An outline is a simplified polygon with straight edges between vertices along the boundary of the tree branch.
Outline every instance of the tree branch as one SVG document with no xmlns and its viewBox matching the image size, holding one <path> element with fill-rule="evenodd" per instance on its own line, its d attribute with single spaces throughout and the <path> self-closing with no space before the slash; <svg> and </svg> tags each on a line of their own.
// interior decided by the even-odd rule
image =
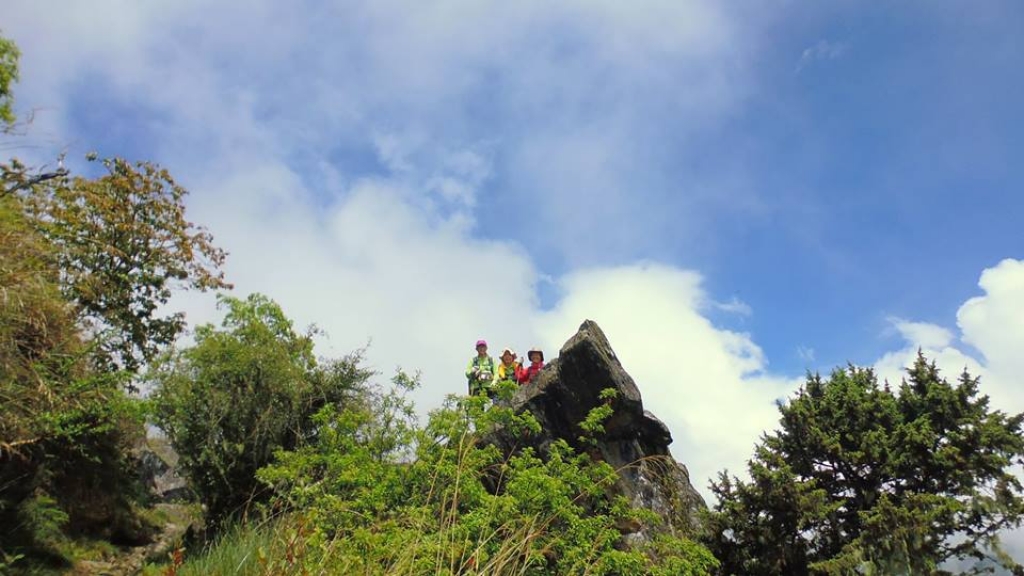
<svg viewBox="0 0 1024 576">
<path fill-rule="evenodd" d="M 69 172 L 66 168 L 61 168 L 53 172 L 42 173 L 29 178 L 23 181 L 15 183 L 12 186 L 3 188 L 0 192 L 0 198 L 16 192 L 27 189 L 44 182 L 58 178 L 67 176 Z"/>
</svg>

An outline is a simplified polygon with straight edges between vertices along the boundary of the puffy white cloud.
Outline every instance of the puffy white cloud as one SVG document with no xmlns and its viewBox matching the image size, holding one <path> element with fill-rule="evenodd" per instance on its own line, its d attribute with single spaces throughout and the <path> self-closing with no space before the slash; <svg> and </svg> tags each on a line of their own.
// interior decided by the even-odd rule
<svg viewBox="0 0 1024 576">
<path fill-rule="evenodd" d="M 905 368 L 911 364 L 919 348 L 928 357 L 934 360 L 949 378 L 955 378 L 965 369 L 982 378 L 982 393 L 990 395 L 996 407 L 1012 411 L 1024 411 L 1024 391 L 1020 384 L 1020 374 L 1024 373 L 1024 359 L 1020 352 L 1024 347 L 1024 260 L 1007 259 L 981 273 L 979 286 L 985 294 L 967 299 L 957 312 L 958 335 L 948 328 L 933 324 L 894 319 L 890 320 L 905 340 L 906 347 L 883 356 L 875 365 L 880 376 L 895 382 L 899 381 Z"/>
<path fill-rule="evenodd" d="M 662 136 L 682 145 L 744 98 L 753 24 L 762 22 L 750 8 L 734 14 L 715 2 L 651 2 L 642 8 L 610 2 L 470 2 L 451 0 L 435 4 L 307 2 L 299 6 L 266 0 L 238 3 L 103 0 L 86 5 L 70 0 L 42 5 L 31 0 L 12 0 L 5 5 L 4 30 L 18 41 L 24 53 L 19 103 L 44 108 L 37 120 L 36 135 L 45 133 L 57 146 L 96 147 L 91 135 L 73 133 L 78 119 L 69 101 L 79 93 L 103 94 L 90 101 L 95 122 L 107 121 L 130 134 L 140 121 L 154 132 L 143 144 L 190 186 L 213 171 L 244 168 L 223 163 L 224 157 L 259 148 L 253 162 L 282 161 L 300 170 L 342 157 L 364 159 L 374 151 L 385 170 L 409 173 L 444 207 L 461 211 L 478 205 L 481 193 L 512 196 L 511 206 L 544 206 L 522 225 L 534 244 L 569 261 L 597 262 L 605 255 L 630 257 L 651 247 L 654 229 L 679 231 L 703 221 L 674 177 L 670 186 L 654 177 L 660 167 L 681 165 L 663 156 Z M 355 179 L 375 170 L 358 161 L 341 174 Z M 144 118 L 120 119 L 120 106 L 134 107 Z M 502 184 L 491 190 L 479 186 L 495 172 Z M 580 205 L 593 211 L 593 218 L 579 218 Z"/>
<path fill-rule="evenodd" d="M 994 267 L 987 269 L 982 273 L 979 284 L 986 294 L 969 299 L 957 312 L 957 322 L 963 334 L 963 340 L 981 353 L 987 367 L 1001 377 L 1008 377 L 1024 374 L 1024 294 L 1024 260 L 1005 259 Z"/>
<path fill-rule="evenodd" d="M 482 334 L 498 344 L 531 342 L 529 317 L 536 304 L 534 285 L 537 276 L 532 263 L 520 247 L 512 243 L 471 239 L 461 219 L 432 218 L 410 199 L 414 191 L 388 180 L 360 180 L 330 205 L 317 206 L 299 192 L 301 185 L 282 168 L 278 174 L 259 172 L 220 183 L 216 193 L 195 204 L 195 218 L 208 224 L 231 254 L 226 271 L 240 293 L 263 292 L 276 299 L 300 325 L 316 323 L 330 336 L 319 348 L 321 353 L 339 355 L 369 343 L 368 364 L 387 375 L 397 367 L 422 371 L 425 386 L 414 397 L 425 409 L 436 405 L 445 394 L 464 392 L 463 366 L 473 352 L 473 344 Z M 208 298 L 185 298 L 193 321 L 212 319 Z M 276 187 L 283 196 L 253 193 L 261 186 Z"/>
<path fill-rule="evenodd" d="M 197 219 L 208 223 L 231 253 L 228 272 L 242 292 L 259 291 L 275 297 L 300 324 L 316 323 L 330 335 L 320 352 L 344 353 L 371 341 L 368 363 L 387 374 L 396 366 L 422 371 L 424 386 L 414 397 L 424 410 L 436 405 L 445 394 L 464 391 L 462 371 L 476 337 L 487 337 L 495 350 L 508 344 L 520 351 L 537 342 L 552 356 L 585 318 L 597 321 L 608 335 L 621 361 L 640 386 L 646 405 L 669 425 L 676 439 L 672 452 L 690 467 L 694 484 L 707 495 L 707 480 L 725 466 L 740 474 L 758 435 L 778 420 L 774 401 L 794 389 L 798 382 L 767 375 L 765 356 L 749 335 L 720 329 L 705 316 L 718 305 L 703 291 L 699 274 L 665 265 L 652 264 L 583 270 L 567 274 L 556 282 L 562 297 L 552 310 L 539 308 L 535 286 L 540 278 L 529 257 L 514 243 L 474 240 L 458 221 L 434 221 L 408 199 L 413 192 L 387 180 L 359 181 L 335 203 L 317 210 L 298 194 L 261 192 L 265 186 L 290 191 L 302 188 L 295 175 L 269 169 L 224 181 L 214 204 L 196 203 Z M 213 319 L 209 298 L 184 298 L 193 320 Z"/>
<path fill-rule="evenodd" d="M 898 318 L 889 318 L 890 326 L 899 333 L 905 344 L 903 348 L 885 354 L 875 362 L 874 367 L 880 380 L 886 380 L 893 384 L 901 382 L 905 374 L 905 369 L 914 363 L 919 350 L 927 357 L 935 361 L 944 371 L 948 377 L 954 378 L 967 368 L 974 374 L 982 375 L 985 371 L 976 360 L 954 346 L 955 337 L 950 330 L 939 325 L 923 322 L 913 322 Z"/>
<path fill-rule="evenodd" d="M 897 318 L 889 318 L 892 325 L 906 341 L 925 347 L 932 348 L 940 348 L 948 346 L 953 339 L 953 334 L 949 330 L 933 324 L 918 322 L 913 322 Z"/>
<path fill-rule="evenodd" d="M 397 365 L 423 371 L 424 387 L 416 397 L 425 408 L 466 387 L 461 373 L 477 336 L 487 336 L 496 347 L 542 342 L 553 351 L 589 316 L 601 322 L 654 409 L 676 431 L 678 456 L 692 465 L 697 486 L 725 463 L 735 468 L 775 412 L 771 402 L 787 384 L 764 376 L 764 356 L 749 336 L 717 329 L 702 314 L 715 305 L 692 272 L 654 265 L 570 272 L 556 282 L 564 295 L 554 310 L 539 309 L 536 284 L 545 280 L 520 244 L 479 238 L 508 236 L 494 229 L 497 215 L 480 213 L 479 197 L 499 172 L 516 206 L 544 206 L 528 211 L 549 250 L 573 257 L 582 253 L 614 255 L 652 242 L 651 225 L 685 227 L 660 197 L 652 208 L 639 201 L 659 132 L 668 129 L 677 142 L 742 99 L 747 21 L 712 2 L 654 2 L 640 9 L 613 2 L 444 2 L 432 5 L 390 2 L 287 5 L 266 0 L 233 5 L 198 2 L 66 1 L 43 6 L 30 0 L 14 0 L 5 6 L 5 29 L 24 50 L 20 103 L 47 108 L 39 125 L 62 143 L 76 140 L 91 148 L 94 135 L 77 133 L 74 101 L 82 89 L 103 92 L 91 114 L 134 130 L 144 125 L 152 132 L 141 142 L 191 190 L 189 217 L 206 225 L 230 254 L 226 271 L 240 293 L 259 291 L 277 299 L 299 324 L 317 323 L 331 335 L 320 350 L 339 354 L 371 342 L 368 362 L 385 373 Z M 209 295 L 181 297 L 193 323 L 216 318 Z M 143 117 L 125 120 L 107 102 L 132 105 Z M 750 309 L 736 300 L 717 307 L 745 315 Z M 369 157 L 354 165 L 336 161 L 348 152 Z"/>
<path fill-rule="evenodd" d="M 707 481 L 724 467 L 740 475 L 761 432 L 777 424 L 775 400 L 792 392 L 799 381 L 769 375 L 763 353 L 748 335 L 715 327 L 704 313 L 715 305 L 703 291 L 699 274 L 665 265 L 649 264 L 573 272 L 558 281 L 563 296 L 552 310 L 539 309 L 533 284 L 539 279 L 528 258 L 514 244 L 475 242 L 457 227 L 429 225 L 422 214 L 403 202 L 402 193 L 381 182 L 364 182 L 318 224 L 313 218 L 292 215 L 276 218 L 241 213 L 232 214 L 232 231 L 222 237 L 229 247 L 237 246 L 229 272 L 246 291 L 261 291 L 275 297 L 300 324 L 315 322 L 332 336 L 320 346 L 321 352 L 343 353 L 371 341 L 369 364 L 387 374 L 395 366 L 421 370 L 425 386 L 414 396 L 423 410 L 436 405 L 445 394 L 464 391 L 462 371 L 476 337 L 485 336 L 496 350 L 508 344 L 522 353 L 527 345 L 540 344 L 551 358 L 585 318 L 597 321 L 606 332 L 621 362 L 638 383 L 646 406 L 668 424 L 674 435 L 673 454 L 690 468 L 693 483 L 708 497 Z M 193 318 L 212 318 L 210 306 L 188 298 Z M 252 237 L 260 237 L 259 248 L 253 248 Z"/>
</svg>

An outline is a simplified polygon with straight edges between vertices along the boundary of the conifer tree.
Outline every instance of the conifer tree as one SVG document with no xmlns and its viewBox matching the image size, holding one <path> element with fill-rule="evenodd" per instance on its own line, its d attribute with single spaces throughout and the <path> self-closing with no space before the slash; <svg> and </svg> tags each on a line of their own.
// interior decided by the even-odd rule
<svg viewBox="0 0 1024 576">
<path fill-rule="evenodd" d="M 1011 471 L 1024 458 L 1023 414 L 1011 415 L 991 409 L 988 396 L 979 395 L 979 379 L 965 372 L 955 385 L 942 378 L 936 366 L 920 355 L 897 390 L 879 384 L 872 370 L 852 367 L 836 371 L 826 380 L 814 374 L 788 403 L 780 405 L 780 429 L 764 436 L 748 465 L 751 481 L 742 481 L 723 472 L 711 487 L 720 500 L 708 517 L 706 543 L 721 561 L 723 574 L 765 575 L 840 574 L 935 574 L 951 560 L 966 560 L 981 567 L 1001 566 L 1020 574 L 1021 567 L 1000 549 L 998 536 L 1004 529 L 1019 526 L 1024 508 L 1021 482 Z"/>
</svg>

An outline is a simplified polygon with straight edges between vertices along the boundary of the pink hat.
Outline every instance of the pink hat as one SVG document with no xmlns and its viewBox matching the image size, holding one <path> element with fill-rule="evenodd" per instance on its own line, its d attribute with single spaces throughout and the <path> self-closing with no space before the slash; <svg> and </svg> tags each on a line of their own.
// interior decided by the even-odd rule
<svg viewBox="0 0 1024 576">
<path fill-rule="evenodd" d="M 481 346 L 487 347 L 487 343 L 485 340 L 481 339 L 477 341 L 475 347 L 477 348 Z"/>
</svg>

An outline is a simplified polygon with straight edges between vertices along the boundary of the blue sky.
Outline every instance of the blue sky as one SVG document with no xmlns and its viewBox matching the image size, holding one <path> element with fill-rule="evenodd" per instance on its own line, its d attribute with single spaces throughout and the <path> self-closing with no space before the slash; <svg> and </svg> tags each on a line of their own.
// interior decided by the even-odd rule
<svg viewBox="0 0 1024 576">
<path fill-rule="evenodd" d="M 1020 4 L 1004 4 L 1000 11 L 990 2 L 977 14 L 977 6 L 928 4 L 927 10 L 878 11 L 843 10 L 821 16 L 794 34 L 779 34 L 779 42 L 765 56 L 758 77 L 759 90 L 742 117 L 722 134 L 722 150 L 740 148 L 740 166 L 754 174 L 756 194 L 769 205 L 765 213 L 739 220 L 720 234 L 721 253 L 699 261 L 698 267 L 722 271 L 710 274 L 714 287 L 739 287 L 741 298 L 758 311 L 749 321 L 769 355 L 787 369 L 795 368 L 790 350 L 797 344 L 815 347 L 824 363 L 864 362 L 888 343 L 877 338 L 887 315 L 941 320 L 952 316 L 975 282 L 973 270 L 1021 253 L 1020 215 L 1024 213 L 1024 182 L 1016 159 L 1022 143 L 1024 112 L 1019 104 L 1024 88 L 1024 43 L 1016 32 L 1024 21 Z M 812 55 L 793 63 L 802 43 Z"/>
<path fill-rule="evenodd" d="M 894 378 L 919 346 L 956 372 L 965 365 L 984 375 L 999 405 L 1024 410 L 1024 395 L 1016 383 L 1024 337 L 1024 171 L 1020 160 L 1024 142 L 1024 5 L 1012 1 L 875 3 L 849 2 L 460 2 L 231 2 L 106 0 L 94 3 L 12 0 L 0 25 L 24 50 L 18 109 L 38 111 L 21 150 L 34 163 L 50 162 L 62 150 L 74 161 L 88 151 L 159 161 L 190 189 L 189 210 L 231 253 L 227 271 L 240 292 L 265 291 L 302 323 L 315 322 L 331 332 L 322 353 L 345 352 L 372 341 L 368 361 L 385 373 L 397 365 L 423 371 L 422 406 L 465 386 L 458 375 L 478 335 L 522 349 L 536 343 L 555 350 L 585 317 L 600 322 L 648 401 L 674 431 L 677 455 L 690 466 L 699 489 L 718 468 L 739 468 L 760 431 L 774 423 L 773 401 L 794 391 L 803 372 L 856 362 Z M 184 296 L 178 302 L 194 323 L 216 319 L 210 297 Z"/>
<path fill-rule="evenodd" d="M 454 86 L 434 89 L 448 78 L 397 80 L 408 94 L 369 94 L 374 126 L 360 124 L 320 134 L 304 134 L 289 152 L 290 164 L 303 171 L 325 160 L 352 177 L 389 174 L 376 152 L 372 131 L 394 131 L 423 147 L 480 148 L 491 172 L 477 194 L 476 210 L 485 216 L 474 233 L 482 237 L 521 242 L 543 273 L 556 276 L 575 266 L 616 265 L 645 259 L 700 269 L 714 294 L 745 301 L 757 314 L 726 322 L 755 336 L 776 369 L 789 373 L 850 361 L 867 362 L 891 344 L 883 336 L 887 316 L 944 320 L 972 293 L 978 270 L 1024 250 L 1018 222 L 1024 211 L 1024 178 L 1016 162 L 1023 140 L 1024 44 L 1019 37 L 1024 7 L 1006 2 L 971 6 L 958 3 L 888 6 L 787 4 L 765 24 L 745 24 L 759 40 L 728 54 L 744 71 L 707 70 L 674 54 L 642 52 L 635 67 L 623 67 L 594 47 L 608 38 L 580 29 L 578 21 L 556 18 L 526 33 L 537 44 L 524 61 L 570 68 L 566 83 L 548 70 L 530 72 L 481 51 L 438 69 L 454 78 Z M 175 39 L 210 45 L 202 52 L 224 83 L 263 92 L 253 113 L 271 122 L 296 123 L 294 130 L 312 130 L 303 112 L 303 92 L 322 75 L 375 77 L 367 46 L 388 39 L 334 38 L 351 32 L 340 12 L 320 7 L 335 16 L 313 26 L 306 41 L 269 50 L 270 62 L 245 58 L 245 38 L 222 44 L 184 26 Z M 69 115 L 82 147 L 146 158 L 160 158 L 156 142 L 169 119 L 160 109 L 123 94 L 111 101 L 102 76 L 84 74 L 72 84 Z M 710 83 L 739 84 L 728 108 L 695 115 L 686 93 L 704 90 L 693 82 L 711 76 Z M 435 149 L 417 149 L 410 154 L 409 171 L 432 172 L 439 161 Z M 584 149 L 561 167 L 543 166 L 545 150 Z M 554 218 L 535 217 L 554 202 L 559 220 L 572 234 L 549 234 Z M 610 134 L 623 140 L 588 150 L 589 143 Z M 558 293 L 540 286 L 541 301 L 550 306 Z M 526 86 L 534 72 L 551 81 L 548 85 Z M 798 348 L 815 349 L 815 364 L 797 354 Z M 431 89 L 421 102 L 414 91 L 424 83 Z M 494 227 L 492 219 L 507 219 L 515 225 Z"/>
</svg>

